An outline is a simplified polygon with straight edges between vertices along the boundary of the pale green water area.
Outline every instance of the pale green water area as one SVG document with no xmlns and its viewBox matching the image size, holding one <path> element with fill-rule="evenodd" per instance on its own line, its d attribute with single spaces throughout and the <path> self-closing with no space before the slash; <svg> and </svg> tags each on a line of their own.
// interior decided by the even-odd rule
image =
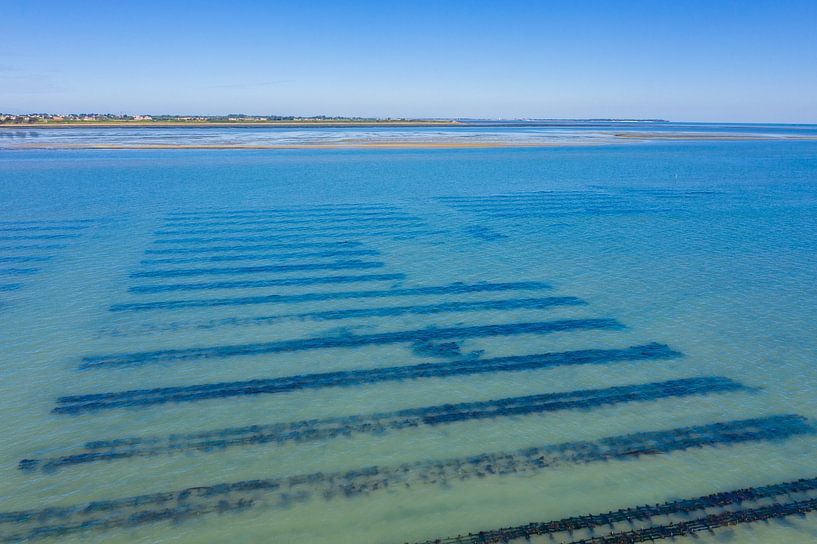
<svg viewBox="0 0 817 544">
<path fill-rule="evenodd" d="M 547 148 L 352 150 L 0 151 L 0 542 L 121 543 L 398 543 L 423 541 L 817 477 L 817 141 L 652 142 Z M 813 481 L 801 490 L 695 510 L 530 537 L 533 542 L 571 542 L 597 536 L 765 507 L 773 519 L 702 531 L 684 541 L 753 543 L 817 541 L 817 516 L 778 515 L 787 504 L 813 510 L 817 489 Z"/>
</svg>

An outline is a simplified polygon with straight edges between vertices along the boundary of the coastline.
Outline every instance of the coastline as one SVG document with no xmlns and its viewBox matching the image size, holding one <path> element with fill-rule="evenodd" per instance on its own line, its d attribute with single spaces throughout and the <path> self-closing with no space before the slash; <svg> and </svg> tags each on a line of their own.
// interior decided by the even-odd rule
<svg viewBox="0 0 817 544">
<path fill-rule="evenodd" d="M 90 142 L 84 143 L 28 142 L 0 147 L 7 150 L 183 150 L 239 150 L 334 149 L 455 149 L 593 147 L 618 144 L 629 144 L 641 142 L 680 141 L 817 141 L 817 136 L 785 135 L 781 136 L 754 134 L 654 133 L 595 133 L 608 138 L 601 139 L 522 141 L 499 140 L 478 142 L 455 140 L 418 141 L 396 140 L 391 141 L 359 140 L 352 139 L 325 143 L 269 143 L 242 144 L 224 143 L 201 144 L 163 143 L 102 143 Z"/>
<path fill-rule="evenodd" d="M 604 145 L 589 143 L 585 144 L 544 142 L 540 143 L 484 142 L 485 143 L 465 142 L 361 142 L 356 143 L 348 142 L 346 143 L 281 144 L 127 144 L 23 144 L 5 149 L 71 149 L 122 150 L 163 150 L 180 149 L 203 150 L 254 149 L 363 149 L 369 148 L 384 149 L 429 149 L 442 148 L 447 149 L 466 148 L 508 148 L 561 147 L 575 145 Z"/>
<path fill-rule="evenodd" d="M 817 140 L 817 136 L 784 135 L 780 136 L 757 134 L 744 134 L 690 133 L 654 133 L 622 132 L 608 135 L 618 138 L 625 139 L 652 140 L 688 140 L 711 141 L 744 141 L 793 140 Z"/>
<path fill-rule="evenodd" d="M 259 127 L 292 128 L 318 127 L 325 128 L 363 127 L 423 127 L 446 126 L 463 126 L 461 122 L 455 120 L 427 121 L 410 121 L 286 121 L 232 122 L 180 122 L 176 121 L 162 122 L 139 121 L 129 122 L 71 122 L 0 124 L 0 129 L 38 128 L 47 129 L 78 128 L 222 128 L 250 128 Z"/>
</svg>

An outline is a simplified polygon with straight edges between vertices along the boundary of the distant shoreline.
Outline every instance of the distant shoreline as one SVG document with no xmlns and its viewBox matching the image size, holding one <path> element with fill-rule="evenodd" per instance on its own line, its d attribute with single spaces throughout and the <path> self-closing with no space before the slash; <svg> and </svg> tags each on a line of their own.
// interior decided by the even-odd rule
<svg viewBox="0 0 817 544">
<path fill-rule="evenodd" d="M 816 140 L 817 136 L 784 135 L 742 134 L 695 133 L 671 133 L 673 132 L 661 133 L 623 132 L 611 134 L 611 136 L 624 139 L 645 140 L 680 140 L 703 141 L 711 140 L 714 141 L 757 141 L 780 140 Z"/>
<path fill-rule="evenodd" d="M 463 126 L 461 122 L 453 120 L 428 121 L 355 121 L 269 121 L 247 122 L 220 122 L 192 121 L 188 122 L 172 121 L 165 122 L 159 121 L 138 121 L 90 122 L 76 121 L 37 123 L 0 124 L 0 129 L 31 128 L 45 129 L 74 128 L 158 128 L 164 127 L 171 128 L 217 128 L 234 127 L 238 128 L 269 127 L 297 128 L 308 127 L 377 127 L 384 126 L 407 127 L 452 126 Z"/>
<path fill-rule="evenodd" d="M 505 142 L 358 142 L 341 142 L 337 143 L 291 144 L 114 144 L 99 144 L 95 143 L 81 144 L 22 144 L 18 146 L 6 148 L 19 150 L 50 149 L 142 150 L 222 150 L 237 149 L 257 150 L 314 149 L 428 149 L 442 148 L 446 149 L 491 148 L 526 148 L 549 147 L 562 147 L 574 145 L 604 145 L 602 144 L 586 144 L 543 142 L 525 142 L 519 143 Z"/>
</svg>

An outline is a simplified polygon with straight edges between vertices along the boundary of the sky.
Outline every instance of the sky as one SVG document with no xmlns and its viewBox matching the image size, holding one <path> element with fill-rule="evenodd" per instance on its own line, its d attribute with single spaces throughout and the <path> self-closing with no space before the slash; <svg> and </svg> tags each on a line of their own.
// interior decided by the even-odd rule
<svg viewBox="0 0 817 544">
<path fill-rule="evenodd" d="M 681 121 L 719 121 L 817 123 L 817 0 L 438 0 L 258 1 L 163 0 L 0 0 L 0 113 L 75 112 L 221 114 L 335 115 L 389 117 L 557 118 L 658 118 Z"/>
</svg>

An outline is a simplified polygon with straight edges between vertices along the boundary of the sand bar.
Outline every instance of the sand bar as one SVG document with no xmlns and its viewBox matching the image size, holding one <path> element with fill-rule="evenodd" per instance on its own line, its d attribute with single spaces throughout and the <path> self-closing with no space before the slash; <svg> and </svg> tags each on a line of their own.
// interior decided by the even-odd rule
<svg viewBox="0 0 817 544">
<path fill-rule="evenodd" d="M 329 140 L 316 139 L 297 143 L 230 143 L 168 143 L 140 142 L 137 137 L 131 142 L 107 143 L 96 141 L 62 143 L 58 141 L 23 142 L 0 147 L 7 149 L 53 149 L 126 150 L 224 150 L 235 149 L 260 150 L 313 149 L 461 149 L 579 147 L 611 145 L 618 143 L 634 143 L 652 141 L 790 141 L 794 140 L 817 141 L 817 136 L 789 134 L 785 135 L 689 132 L 590 132 L 576 134 L 575 138 L 555 138 L 544 134 L 539 139 L 499 139 L 467 140 L 456 137 L 440 137 L 428 139 L 381 139 L 349 138 Z"/>
</svg>

